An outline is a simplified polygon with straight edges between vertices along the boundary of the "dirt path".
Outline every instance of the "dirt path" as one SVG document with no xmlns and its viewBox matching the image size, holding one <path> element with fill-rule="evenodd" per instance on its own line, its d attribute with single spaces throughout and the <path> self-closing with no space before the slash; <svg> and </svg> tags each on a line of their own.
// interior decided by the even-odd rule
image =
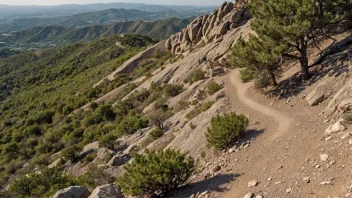
<svg viewBox="0 0 352 198">
<path fill-rule="evenodd" d="M 272 134 L 270 139 L 273 140 L 277 139 L 280 136 L 286 133 L 289 129 L 292 123 L 292 119 L 285 114 L 269 107 L 262 104 L 256 102 L 249 96 L 248 95 L 248 90 L 253 84 L 252 82 L 246 83 L 242 83 L 239 78 L 239 70 L 233 70 L 228 75 L 229 81 L 231 84 L 229 87 L 229 92 L 236 93 L 237 95 L 237 99 L 238 99 L 245 105 L 249 108 L 273 119 L 277 122 L 278 126 L 274 133 Z"/>
</svg>

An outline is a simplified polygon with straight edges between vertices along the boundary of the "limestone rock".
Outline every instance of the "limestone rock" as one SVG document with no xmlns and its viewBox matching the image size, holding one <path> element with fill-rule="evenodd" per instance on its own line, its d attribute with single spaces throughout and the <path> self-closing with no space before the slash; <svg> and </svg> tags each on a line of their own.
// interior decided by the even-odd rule
<svg viewBox="0 0 352 198">
<path fill-rule="evenodd" d="M 320 155 L 320 160 L 324 162 L 326 162 L 328 160 L 329 156 L 330 155 L 325 154 L 321 154 L 323 155 Z"/>
<path fill-rule="evenodd" d="M 57 192 L 53 197 L 54 198 L 87 198 L 90 194 L 90 193 L 86 187 L 76 186 L 73 186 L 66 188 Z"/>
<path fill-rule="evenodd" d="M 335 123 L 336 124 L 331 125 L 326 129 L 325 134 L 328 135 L 332 133 L 336 133 L 338 132 L 345 131 L 346 129 L 346 127 L 339 121 Z"/>
<path fill-rule="evenodd" d="M 127 154 L 124 155 L 118 154 L 114 156 L 113 156 L 109 162 L 108 163 L 109 166 L 120 166 L 124 164 L 130 160 L 131 159 L 131 155 Z"/>
<path fill-rule="evenodd" d="M 327 83 L 324 82 L 320 84 L 307 96 L 307 100 L 310 106 L 314 106 L 317 105 L 322 102 L 330 95 L 331 95 L 331 91 Z"/>
<path fill-rule="evenodd" d="M 228 31 L 234 28 L 239 26 L 242 22 L 250 19 L 251 17 L 247 8 L 244 7 L 240 8 L 236 8 L 232 2 L 224 2 L 221 7 L 209 15 L 202 16 L 197 18 L 190 24 L 184 29 L 177 33 L 173 35 L 167 40 L 165 44 L 165 48 L 170 51 L 174 54 L 181 54 L 188 51 L 193 46 L 199 45 L 200 41 L 203 41 L 207 44 L 213 42 L 220 42 L 219 36 L 225 35 Z"/>
<path fill-rule="evenodd" d="M 242 198 L 254 198 L 255 195 L 252 193 L 248 193 Z"/>
<path fill-rule="evenodd" d="M 258 182 L 255 180 L 251 180 L 253 181 L 248 182 L 248 187 L 253 187 L 258 185 Z"/>
<path fill-rule="evenodd" d="M 112 184 L 109 184 L 101 186 L 95 188 L 95 189 L 92 193 L 88 198 L 123 198 L 124 196 L 122 194 L 120 189 L 116 186 Z"/>
<path fill-rule="evenodd" d="M 217 165 L 215 165 L 212 169 L 213 174 L 214 173 L 217 172 L 221 170 L 221 166 Z"/>
</svg>

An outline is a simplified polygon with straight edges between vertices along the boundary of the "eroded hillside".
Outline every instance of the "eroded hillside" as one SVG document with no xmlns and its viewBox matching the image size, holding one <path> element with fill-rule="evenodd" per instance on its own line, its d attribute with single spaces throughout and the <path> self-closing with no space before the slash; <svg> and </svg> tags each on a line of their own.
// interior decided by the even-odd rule
<svg viewBox="0 0 352 198">
<path fill-rule="evenodd" d="M 246 5 L 226 3 L 209 15 L 198 17 L 184 29 L 173 35 L 167 40 L 156 43 L 139 40 L 120 37 L 110 46 L 94 51 L 97 57 L 109 55 L 112 49 L 129 50 L 131 46 L 149 46 L 142 50 L 134 51 L 129 58 L 121 56 L 115 63 L 115 68 L 109 66 L 110 71 L 96 70 L 98 77 L 93 75 L 83 93 L 71 88 L 66 100 L 74 96 L 75 101 L 83 96 L 88 99 L 72 107 L 68 105 L 57 107 L 60 111 L 48 116 L 33 115 L 35 119 L 18 119 L 14 111 L 12 116 L 1 116 L 7 120 L 2 123 L 2 131 L 12 131 L 4 141 L 4 158 L 17 167 L 17 171 L 5 166 L 4 171 L 8 180 L 21 181 L 21 173 L 36 169 L 47 172 L 43 167 L 57 168 L 62 167 L 64 172 L 76 177 L 67 179 L 66 184 L 59 183 L 61 188 L 53 185 L 39 184 L 51 190 L 45 195 L 57 197 L 70 193 L 77 193 L 82 197 L 104 197 L 100 193 L 113 197 L 124 197 L 113 183 L 126 171 L 123 167 L 134 162 L 133 153 L 143 153 L 147 150 L 177 149 L 196 159 L 196 169 L 188 184 L 171 193 L 170 197 L 323 197 L 351 197 L 352 139 L 350 114 L 352 92 L 351 83 L 351 32 L 340 33 L 333 36 L 336 41 L 329 39 L 320 39 L 319 48 L 313 46 L 309 48 L 310 71 L 315 74 L 308 80 L 303 80 L 298 62 L 290 60 L 282 62 L 282 69 L 278 78 L 278 86 L 259 89 L 257 83 L 242 83 L 239 70 L 231 68 L 230 59 L 231 50 L 240 37 L 247 39 L 251 32 L 251 16 Z M 222 151 L 215 151 L 207 147 L 206 133 L 212 117 L 231 112 L 245 115 L 250 121 L 243 138 Z M 41 110 L 47 108 L 43 102 L 39 105 L 31 104 L 28 108 Z M 34 153 L 14 152 L 13 145 L 29 150 Z M 15 192 L 28 197 L 28 191 L 19 191 L 10 187 L 10 194 Z M 15 83 L 11 92 L 4 92 L 4 99 L 15 92 Z M 30 189 L 30 196 L 38 196 L 38 192 Z M 40 124 L 43 117 L 53 119 Z M 68 87 L 76 85 L 67 78 Z M 28 177 L 41 178 L 40 174 Z M 79 184 L 83 187 L 71 187 Z"/>
</svg>

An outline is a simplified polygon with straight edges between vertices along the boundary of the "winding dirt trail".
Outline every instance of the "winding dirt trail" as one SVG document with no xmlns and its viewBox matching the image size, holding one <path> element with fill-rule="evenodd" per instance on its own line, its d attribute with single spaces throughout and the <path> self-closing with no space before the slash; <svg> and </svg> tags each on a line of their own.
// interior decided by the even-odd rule
<svg viewBox="0 0 352 198">
<path fill-rule="evenodd" d="M 269 107 L 262 104 L 258 103 L 251 98 L 252 97 L 247 94 L 248 90 L 253 84 L 252 82 L 248 83 L 242 83 L 240 79 L 239 78 L 240 73 L 239 70 L 232 70 L 227 76 L 228 80 L 231 84 L 229 87 L 229 92 L 233 93 L 235 92 L 237 96 L 236 98 L 245 105 L 249 108 L 262 114 L 263 114 L 268 117 L 273 119 L 277 122 L 278 126 L 274 133 L 273 133 L 269 139 L 274 140 L 289 131 L 289 129 L 292 123 L 292 119 L 285 114 Z"/>
</svg>

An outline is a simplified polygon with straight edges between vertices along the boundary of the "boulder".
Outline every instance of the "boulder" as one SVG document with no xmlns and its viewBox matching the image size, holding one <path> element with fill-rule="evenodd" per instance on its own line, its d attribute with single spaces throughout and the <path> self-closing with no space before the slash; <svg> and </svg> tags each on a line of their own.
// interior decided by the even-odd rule
<svg viewBox="0 0 352 198">
<path fill-rule="evenodd" d="M 252 193 L 248 193 L 242 198 L 254 198 L 255 195 Z"/>
<path fill-rule="evenodd" d="M 225 71 L 223 67 L 217 67 L 213 69 L 211 73 L 212 78 L 213 77 L 221 75 L 225 73 Z"/>
<path fill-rule="evenodd" d="M 225 35 L 228 31 L 230 27 L 230 22 L 226 21 L 228 22 L 223 23 L 220 27 L 218 31 L 218 34 L 223 35 Z"/>
<path fill-rule="evenodd" d="M 345 112 L 346 111 L 350 108 L 352 107 L 352 98 L 350 98 L 343 100 L 338 106 L 338 110 Z"/>
<path fill-rule="evenodd" d="M 331 125 L 325 130 L 325 134 L 328 135 L 332 133 L 334 133 L 341 132 L 346 130 L 346 127 L 339 121 L 335 123 L 336 124 Z"/>
<path fill-rule="evenodd" d="M 307 100 L 310 106 L 314 106 L 317 105 L 322 102 L 329 96 L 332 94 L 330 89 L 327 83 L 325 82 L 324 82 L 320 84 L 307 96 Z"/>
<path fill-rule="evenodd" d="M 121 155 L 123 154 L 118 154 L 114 156 L 113 156 L 109 162 L 108 163 L 109 166 L 120 166 L 124 164 L 130 160 L 131 159 L 131 155 L 127 154 Z"/>
<path fill-rule="evenodd" d="M 88 198 L 123 198 L 124 196 L 122 194 L 120 189 L 116 186 L 112 184 L 109 184 L 101 186 L 95 188 L 95 189 L 92 193 Z"/>
<path fill-rule="evenodd" d="M 72 186 L 67 188 L 66 188 L 57 192 L 53 197 L 54 198 L 89 198 L 87 197 L 91 194 L 90 193 L 86 187 L 76 186 Z"/>
</svg>

